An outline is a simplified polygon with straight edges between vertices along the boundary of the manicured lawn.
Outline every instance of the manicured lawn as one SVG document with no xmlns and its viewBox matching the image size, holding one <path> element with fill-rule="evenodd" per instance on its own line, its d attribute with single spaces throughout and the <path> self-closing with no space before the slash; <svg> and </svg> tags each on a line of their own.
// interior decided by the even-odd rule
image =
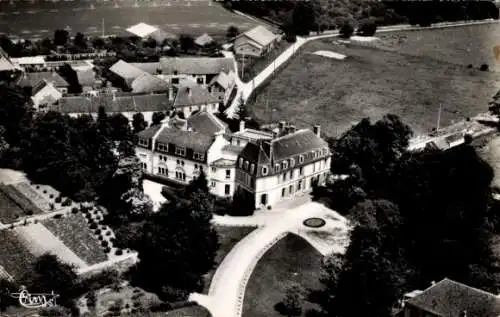
<svg viewBox="0 0 500 317">
<path fill-rule="evenodd" d="M 366 116 L 375 120 L 388 113 L 399 115 L 418 134 L 428 132 L 436 125 L 439 104 L 443 106 L 441 126 L 488 110 L 487 104 L 497 89 L 498 74 L 493 72 L 482 72 L 476 69 L 468 69 L 466 65 L 459 65 L 440 60 L 434 57 L 417 56 L 353 44 L 334 43 L 334 39 L 323 39 L 306 44 L 301 50 L 276 77 L 260 90 L 255 99 L 249 102 L 251 110 L 258 120 L 265 122 L 283 120 L 293 121 L 298 128 L 309 127 L 314 124 L 320 124 L 323 132 L 331 136 L 337 136 Z M 310 54 L 319 50 L 325 50 L 347 55 L 345 61 Z M 441 39 L 445 43 L 450 36 L 445 34 Z M 442 30 L 433 30 L 438 34 Z"/>
<path fill-rule="evenodd" d="M 274 246 L 261 258 L 251 276 L 245 293 L 243 309 L 243 317 L 256 317 L 260 316 L 273 317 L 277 317 L 281 316 L 274 308 L 275 305 L 283 300 L 287 287 L 292 283 L 300 284 L 305 290 L 310 289 L 316 289 L 320 288 L 319 277 L 321 270 L 322 255 L 318 252 L 304 240 L 294 234 L 289 234 Z M 318 307 L 304 300 L 303 309 L 303 317 L 308 310 Z"/>
<path fill-rule="evenodd" d="M 238 69 L 240 73 L 239 75 L 241 76 L 243 67 L 244 66 L 242 82 L 248 82 L 257 75 L 269 65 L 284 51 L 292 44 L 284 40 L 283 40 L 278 43 L 276 47 L 266 55 L 258 58 L 254 57 L 246 57 L 244 64 L 242 57 L 238 57 Z"/>
<path fill-rule="evenodd" d="M 15 233 L 9 230 L 0 230 L 0 264 L 9 274 L 15 278 L 17 278 L 23 275 L 29 269 L 29 265 L 36 259 L 21 242 L 17 237 Z"/>
<path fill-rule="evenodd" d="M 3 194 L 7 196 L 16 204 L 23 210 L 25 215 L 30 215 L 43 213 L 43 211 L 33 202 L 29 199 L 20 191 L 13 185 L 0 185 L 0 190 Z"/>
<path fill-rule="evenodd" d="M 18 218 L 23 216 L 25 215 L 23 210 L 16 204 L 6 195 L 4 193 L 0 192 L 0 222 L 6 224 L 12 223 L 18 220 Z"/>
<path fill-rule="evenodd" d="M 237 243 L 245 237 L 256 228 L 252 227 L 237 227 L 215 226 L 219 237 L 219 242 L 220 246 L 217 252 L 215 260 L 216 264 L 213 269 L 206 274 L 204 278 L 205 284 L 204 289 L 204 293 L 208 293 L 210 286 L 211 281 L 216 270 L 219 265 L 225 257 Z"/>
<path fill-rule="evenodd" d="M 51 218 L 43 221 L 43 225 L 57 237 L 80 258 L 90 265 L 96 264 L 107 260 L 108 258 L 98 240 L 93 234 L 89 228 L 87 223 L 81 214 L 71 214 L 62 218 L 56 219 Z"/>
</svg>

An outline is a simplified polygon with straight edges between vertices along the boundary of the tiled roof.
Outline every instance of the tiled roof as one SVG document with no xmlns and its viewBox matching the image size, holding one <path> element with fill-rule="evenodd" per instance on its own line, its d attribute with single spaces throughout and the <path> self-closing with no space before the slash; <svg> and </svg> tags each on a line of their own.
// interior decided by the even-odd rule
<svg viewBox="0 0 500 317">
<path fill-rule="evenodd" d="M 170 86 L 167 82 L 153 75 L 147 73 L 143 73 L 143 74 L 135 79 L 131 84 L 132 91 L 135 93 L 143 93 L 160 92 L 168 90 Z"/>
<path fill-rule="evenodd" d="M 264 27 L 260 25 L 240 35 L 238 36 L 240 36 L 244 35 L 263 46 L 267 45 L 276 39 L 278 36 L 270 31 Z"/>
<path fill-rule="evenodd" d="M 94 84 L 95 80 L 95 73 L 93 70 L 89 69 L 89 70 L 82 71 L 78 71 L 76 72 L 79 83 L 82 86 L 91 86 Z"/>
<path fill-rule="evenodd" d="M 142 38 L 146 37 L 150 35 L 154 32 L 160 30 L 156 27 L 145 23 L 139 23 L 128 28 L 128 29 L 125 30 L 135 35 Z"/>
<path fill-rule="evenodd" d="M 162 57 L 160 61 L 162 68 L 162 73 L 166 75 L 169 74 L 174 74 L 175 70 L 179 74 L 197 74 L 201 75 L 208 74 L 218 74 L 221 72 L 228 72 L 234 69 L 234 62 L 232 58 L 219 57 L 215 58 L 207 57 Z"/>
<path fill-rule="evenodd" d="M 171 101 L 169 101 L 166 94 L 144 94 L 140 95 L 131 95 L 117 96 L 114 98 L 110 95 L 103 95 L 96 97 L 87 97 L 83 96 L 71 97 L 64 97 L 59 100 L 59 105 L 53 106 L 53 110 L 59 111 L 63 113 L 97 113 L 100 106 L 104 106 L 107 112 L 138 112 L 161 111 L 165 111 L 171 109 Z"/>
<path fill-rule="evenodd" d="M 43 80 L 45 80 L 48 82 L 53 83 L 55 87 L 68 87 L 69 85 L 60 75 L 55 72 L 36 72 L 32 73 L 24 73 L 21 77 L 18 85 L 22 87 L 33 87 L 38 84 Z"/>
<path fill-rule="evenodd" d="M 128 63 L 131 65 L 141 70 L 150 74 L 154 75 L 158 72 L 157 71 L 161 69 L 161 66 L 159 62 L 147 62 L 145 63 Z"/>
<path fill-rule="evenodd" d="M 197 85 L 198 86 L 189 86 L 191 87 L 180 86 L 177 93 L 174 103 L 174 107 L 184 107 L 194 105 L 204 105 L 218 102 L 217 98 L 211 94 L 206 89 L 202 87 Z"/>
<path fill-rule="evenodd" d="M 49 86 L 49 85 L 53 87 L 53 84 L 46 81 L 47 80 L 42 80 L 37 84 L 32 87 L 32 95 L 35 95 L 41 90 L 47 86 Z"/>
<path fill-rule="evenodd" d="M 303 129 L 291 134 L 286 135 L 282 137 L 276 139 L 272 141 L 272 156 L 274 160 L 282 160 L 306 152 L 314 150 L 328 146 L 327 142 L 315 135 L 312 131 L 307 129 Z"/>
<path fill-rule="evenodd" d="M 243 148 L 244 147 L 233 145 L 227 145 L 222 148 L 222 152 L 227 152 L 233 154 L 238 155 L 242 152 Z"/>
<path fill-rule="evenodd" d="M 210 87 L 216 83 L 218 83 L 222 88 L 226 89 L 230 88 L 234 83 L 234 77 L 235 75 L 233 71 L 231 71 L 228 73 L 222 72 L 213 78 L 209 84 Z"/>
<path fill-rule="evenodd" d="M 119 76 L 127 80 L 131 81 L 137 78 L 143 74 L 144 72 L 140 69 L 122 60 L 119 60 L 119 61 L 112 65 L 109 69 L 110 71 Z"/>
<path fill-rule="evenodd" d="M 211 163 L 210 165 L 216 167 L 232 167 L 236 165 L 236 160 L 225 159 L 221 158 L 223 159 L 219 159 Z"/>
<path fill-rule="evenodd" d="M 205 33 L 201 35 L 194 40 L 195 44 L 199 45 L 200 46 L 204 46 L 213 42 L 214 41 L 213 38 L 206 33 Z"/>
<path fill-rule="evenodd" d="M 467 317 L 498 317 L 500 314 L 500 301 L 499 297 L 487 292 L 450 280 L 445 278 L 427 289 L 420 294 L 406 301 L 406 303 L 426 311 L 440 317 L 460 316 L 465 310 Z"/>
<path fill-rule="evenodd" d="M 158 142 L 175 144 L 176 146 L 180 146 L 192 149 L 192 150 L 197 152 L 204 153 L 209 149 L 214 139 L 213 137 L 198 132 L 192 131 L 184 131 L 176 129 L 170 128 L 164 128 L 159 134 L 157 138 Z"/>
<path fill-rule="evenodd" d="M 187 120 L 188 124 L 193 130 L 207 135 L 212 136 L 217 132 L 226 129 L 227 127 L 223 122 L 214 115 L 205 111 L 201 111 L 191 116 Z"/>
<path fill-rule="evenodd" d="M 154 125 L 138 133 L 137 132 L 137 136 L 142 137 L 140 138 L 148 139 L 152 138 L 161 127 L 161 125 Z"/>
</svg>

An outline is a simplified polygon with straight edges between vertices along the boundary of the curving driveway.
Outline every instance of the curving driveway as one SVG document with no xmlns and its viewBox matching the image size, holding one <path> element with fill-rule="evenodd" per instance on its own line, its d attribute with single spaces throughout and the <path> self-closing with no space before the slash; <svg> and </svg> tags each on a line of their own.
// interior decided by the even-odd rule
<svg viewBox="0 0 500 317">
<path fill-rule="evenodd" d="M 309 202 L 296 208 L 287 210 L 263 213 L 248 217 L 214 217 L 214 222 L 220 225 L 232 226 L 245 225 L 257 225 L 261 226 L 239 242 L 226 257 L 218 268 L 212 280 L 208 295 L 196 294 L 191 294 L 190 299 L 207 308 L 214 317 L 241 317 L 245 290 L 248 281 L 258 261 L 271 247 L 289 233 L 295 233 L 302 237 L 324 255 L 335 252 L 342 253 L 347 245 L 349 227 L 346 220 L 335 212 L 318 203 Z M 310 217 L 321 217 L 326 220 L 327 224 L 323 229 L 306 229 L 302 224 L 303 220 Z M 332 232 L 338 232 L 330 239 L 324 239 L 308 233 L 316 230 Z"/>
<path fill-rule="evenodd" d="M 236 64 L 236 72 L 238 92 L 236 97 L 225 112 L 229 117 L 233 117 L 235 109 L 241 96 L 246 103 L 246 101 L 255 88 L 259 86 L 273 73 L 274 69 L 278 68 L 291 57 L 292 57 L 299 48 L 308 42 L 319 39 L 338 36 L 338 31 L 334 31 L 326 34 L 304 37 L 297 37 L 297 41 L 280 55 L 262 71 L 250 81 L 246 83 L 242 82 L 239 76 L 239 72 Z M 499 20 L 483 20 L 481 21 L 475 21 L 451 23 L 447 22 L 439 23 L 429 27 L 417 27 L 409 25 L 401 25 L 382 27 L 378 28 L 377 33 L 396 32 L 394 31 L 414 30 L 438 29 L 473 25 L 499 23 Z M 226 56 L 232 56 L 232 53 L 226 53 Z"/>
</svg>

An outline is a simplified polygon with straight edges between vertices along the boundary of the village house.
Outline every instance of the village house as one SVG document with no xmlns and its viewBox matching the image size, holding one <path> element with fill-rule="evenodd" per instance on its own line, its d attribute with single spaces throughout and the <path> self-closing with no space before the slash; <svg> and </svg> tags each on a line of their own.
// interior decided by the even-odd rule
<svg viewBox="0 0 500 317">
<path fill-rule="evenodd" d="M 139 23 L 132 26 L 125 30 L 128 32 L 135 36 L 136 36 L 144 40 L 151 38 L 157 42 L 157 44 L 162 44 L 166 41 L 171 41 L 177 39 L 177 36 L 173 34 L 160 29 L 154 26 L 144 23 Z"/>
<path fill-rule="evenodd" d="M 43 111 L 57 103 L 63 96 L 59 89 L 55 88 L 53 83 L 43 80 L 32 89 L 32 95 L 31 99 L 33 103 L 35 110 Z"/>
<path fill-rule="evenodd" d="M 53 71 L 51 72 L 34 72 L 28 73 L 24 72 L 18 79 L 17 84 L 22 87 L 27 87 L 25 88 L 31 87 L 32 89 L 36 87 L 40 84 L 44 82 L 50 83 L 58 90 L 63 94 L 67 94 L 69 85 L 59 74 Z"/>
<path fill-rule="evenodd" d="M 142 113 L 146 122 L 152 122 L 152 116 L 154 112 L 165 112 L 173 109 L 174 92 L 171 89 L 168 93 L 156 94 L 140 94 L 120 93 L 115 91 L 103 92 L 94 92 L 77 96 L 67 96 L 60 99 L 58 103 L 48 107 L 48 110 L 54 110 L 74 117 L 87 114 L 96 117 L 100 106 L 103 106 L 107 113 L 111 115 L 115 113 L 121 113 L 131 121 L 135 113 Z"/>
<path fill-rule="evenodd" d="M 25 57 L 13 58 L 11 59 L 14 64 L 20 68 L 26 71 L 43 71 L 46 66 L 45 56 L 41 55 L 37 56 L 29 56 Z"/>
<path fill-rule="evenodd" d="M 213 95 L 218 98 L 219 102 L 226 104 L 236 84 L 235 81 L 235 75 L 233 71 L 228 72 L 230 73 L 221 72 L 215 77 L 210 82 L 207 87 L 208 91 Z"/>
<path fill-rule="evenodd" d="M 82 88 L 82 92 L 85 93 L 93 90 L 102 83 L 96 79 L 96 73 L 91 69 L 87 69 L 85 70 L 76 70 L 77 77 L 79 84 Z"/>
<path fill-rule="evenodd" d="M 265 55 L 271 50 L 275 47 L 276 43 L 280 40 L 280 36 L 273 33 L 264 27 L 262 26 L 258 26 L 250 30 L 239 35 L 235 38 L 233 47 L 236 54 L 239 55 L 258 57 Z"/>
<path fill-rule="evenodd" d="M 500 297 L 482 290 L 474 288 L 446 278 L 432 285 L 423 291 L 417 290 L 410 293 L 406 294 L 402 302 L 403 308 L 394 316 L 401 317 L 496 317 L 500 316 Z"/>
<path fill-rule="evenodd" d="M 211 94 L 210 94 L 208 90 L 196 84 L 189 85 L 177 85 L 178 90 L 173 104 L 175 111 L 182 113 L 184 118 L 188 118 L 194 113 L 198 111 L 206 111 L 212 113 L 218 112 L 219 106 L 219 99 Z"/>
<path fill-rule="evenodd" d="M 198 84 L 205 87 L 210 83 L 212 79 L 222 72 L 227 73 L 234 71 L 235 67 L 233 58 L 219 57 L 215 58 L 207 57 L 164 57 L 160 59 L 161 78 L 173 84 L 181 84 L 186 81 L 196 82 Z"/>
<path fill-rule="evenodd" d="M 298 130 L 292 125 L 280 124 L 279 131 L 275 132 L 272 140 L 260 140 L 256 142 L 248 142 L 238 158 L 236 173 L 236 186 L 241 188 L 248 195 L 252 195 L 255 199 L 256 208 L 271 206 L 281 201 L 295 197 L 311 190 L 315 183 L 320 184 L 324 183 L 330 168 L 330 153 L 327 142 L 320 138 L 320 126 L 314 126 L 314 132 L 307 129 Z"/>
</svg>

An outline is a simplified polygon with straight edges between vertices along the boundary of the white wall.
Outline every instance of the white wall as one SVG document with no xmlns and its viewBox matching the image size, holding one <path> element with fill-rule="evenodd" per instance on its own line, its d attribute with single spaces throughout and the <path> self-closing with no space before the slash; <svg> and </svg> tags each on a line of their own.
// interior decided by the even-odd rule
<svg viewBox="0 0 500 317">
<path fill-rule="evenodd" d="M 182 84 L 188 82 L 193 82 L 197 83 L 203 87 L 206 87 L 207 84 L 206 79 L 206 75 L 202 75 L 182 74 L 175 75 L 171 74 L 158 74 L 160 75 L 155 75 L 159 78 L 168 82 L 168 83 L 172 83 L 172 79 L 176 78 L 179 79 L 179 84 Z M 198 79 L 200 79 L 202 83 L 198 83 Z"/>
<path fill-rule="evenodd" d="M 211 193 L 222 197 L 233 196 L 235 188 L 235 175 L 236 171 L 235 166 L 230 167 L 209 167 L 209 187 Z M 225 188 L 226 184 L 230 186 L 230 190 L 229 195 L 225 195 Z M 230 175 L 229 178 L 226 178 L 226 170 L 229 170 Z"/>
<path fill-rule="evenodd" d="M 177 109 L 178 111 L 182 111 L 186 119 L 191 116 L 191 114 L 195 111 L 201 111 L 205 110 L 210 113 L 213 113 L 218 112 L 218 104 L 216 103 L 210 103 L 212 104 L 200 105 L 196 105 L 184 107 Z"/>
</svg>

